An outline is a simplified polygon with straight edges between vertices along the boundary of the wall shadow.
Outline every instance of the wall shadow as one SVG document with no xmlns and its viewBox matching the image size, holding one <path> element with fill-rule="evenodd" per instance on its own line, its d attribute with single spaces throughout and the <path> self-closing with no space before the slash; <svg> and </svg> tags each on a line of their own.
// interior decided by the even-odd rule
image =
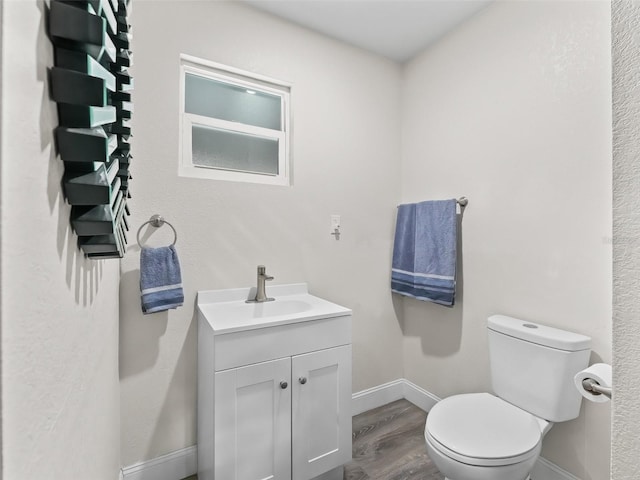
<svg viewBox="0 0 640 480">
<path fill-rule="evenodd" d="M 457 242 L 456 287 L 456 297 L 454 306 L 448 307 L 399 295 L 394 293 L 392 303 L 404 336 L 420 338 L 422 351 L 425 355 L 440 357 L 446 357 L 454 354 L 460 350 L 462 335 L 464 296 L 463 239 L 462 222 L 465 208 L 456 217 L 458 231 Z"/>
<path fill-rule="evenodd" d="M 130 306 L 140 302 L 139 270 L 122 273 L 120 282 L 119 333 L 119 372 L 121 380 L 145 371 L 153 367 L 158 359 L 160 338 L 165 334 L 168 322 L 168 310 L 148 315 L 144 315 L 140 309 L 134 316 L 130 314 Z"/>
<path fill-rule="evenodd" d="M 41 152 L 49 151 L 47 182 L 47 194 L 50 215 L 57 219 L 56 238 L 58 255 L 61 262 L 66 262 L 65 280 L 68 288 L 74 292 L 76 305 L 88 306 L 94 303 L 103 276 L 104 266 L 103 261 L 95 261 L 87 259 L 78 247 L 77 239 L 70 225 L 71 207 L 66 203 L 63 193 L 62 180 L 64 172 L 64 164 L 57 155 L 54 139 L 54 131 L 58 124 L 57 106 L 51 99 L 50 92 L 49 69 L 53 64 L 53 47 L 49 39 L 47 21 L 49 8 L 44 0 L 38 0 L 35 4 L 40 16 L 40 25 L 37 38 L 35 55 L 37 60 L 36 80 L 43 85 L 40 101 L 39 130 Z"/>
<path fill-rule="evenodd" d="M 144 458 L 154 458 L 161 454 L 168 453 L 177 449 L 196 444 L 197 420 L 197 315 L 195 310 L 188 328 L 178 357 L 175 362 L 175 369 L 167 386 L 166 393 L 162 407 L 158 415 L 153 433 L 149 440 L 149 445 Z M 169 442 L 166 435 L 171 432 Z M 181 412 L 177 416 L 176 412 Z"/>
</svg>

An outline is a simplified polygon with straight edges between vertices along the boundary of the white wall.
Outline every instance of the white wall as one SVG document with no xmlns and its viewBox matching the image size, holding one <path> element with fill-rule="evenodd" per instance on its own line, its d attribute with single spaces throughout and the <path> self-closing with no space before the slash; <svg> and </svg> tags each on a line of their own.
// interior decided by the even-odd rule
<svg viewBox="0 0 640 480">
<path fill-rule="evenodd" d="M 592 361 L 611 362 L 611 121 L 610 9 L 607 2 L 496 2 L 405 66 L 402 94 L 403 156 L 401 185 L 403 202 L 468 195 L 470 201 L 462 221 L 462 246 L 461 298 L 452 310 L 406 298 L 398 307 L 403 326 L 405 377 L 441 397 L 490 388 L 485 318 L 492 313 L 503 313 L 587 334 L 593 338 Z M 554 427 L 544 441 L 543 456 L 584 480 L 609 480 L 610 405 L 586 403 L 578 419 Z"/>
<path fill-rule="evenodd" d="M 0 99 L 2 99 L 2 87 L 4 79 L 3 70 L 3 64 L 2 59 L 4 55 L 2 45 L 3 45 L 2 24 L 4 4 L 4 0 L 0 0 Z M 2 234 L 1 221 L 0 223 L 0 345 L 2 345 L 2 272 Z M 0 472 L 3 472 L 3 463 L 2 459 L 3 445 L 3 423 L 2 416 L 0 413 Z M 0 109 L 0 163 L 2 158 L 2 151 L 3 117 Z M 0 213 L 2 210 L 2 169 L 0 166 Z M 2 382 L 0 379 L 0 412 L 2 412 Z M 1 348 L 0 351 L 0 372 L 2 372 L 2 359 Z M 0 221 L 1 219 L 1 212 L 0 214 Z"/>
<path fill-rule="evenodd" d="M 637 34 L 640 28 L 640 1 L 615 0 L 612 7 L 613 61 L 613 106 L 614 134 L 613 138 L 614 154 L 613 225 L 614 239 L 613 252 L 614 280 L 613 363 L 614 371 L 615 399 L 613 409 L 612 480 L 634 480 L 638 478 L 638 459 L 640 455 L 640 411 L 638 399 L 640 395 L 640 324 L 640 252 L 637 247 L 640 236 L 640 196 L 637 191 L 640 180 L 640 93 L 640 39 Z"/>
<path fill-rule="evenodd" d="M 134 230 L 154 212 L 162 213 L 178 227 L 188 303 L 179 311 L 146 317 L 139 314 L 137 252 L 133 247 L 123 263 L 121 298 L 122 463 L 126 465 L 189 445 L 195 442 L 195 356 L 194 299 L 196 290 L 253 284 L 255 264 L 265 262 L 278 283 L 309 280 L 313 292 L 354 308 L 354 391 L 403 376 L 401 335 L 388 292 L 388 267 L 394 208 L 399 198 L 399 70 L 395 65 L 240 6 L 197 2 L 136 2 L 136 75 Z M 607 78 L 608 9 L 605 3 L 497 4 L 413 62 L 406 69 L 403 124 L 405 151 L 401 170 L 404 201 L 466 194 L 471 200 L 463 222 L 464 299 L 451 311 L 409 300 L 395 303 L 404 328 L 404 369 L 409 379 L 442 396 L 484 387 L 488 378 L 483 325 L 487 314 L 500 311 L 580 331 L 595 337 L 593 361 L 610 361 L 609 263 L 610 151 L 606 130 L 610 120 Z M 1 266 L 3 478 L 115 478 L 120 461 L 117 362 L 118 274 L 116 261 L 89 262 L 78 253 L 68 222 L 69 209 L 60 194 L 61 162 L 53 156 L 51 133 L 57 119 L 47 93 L 46 68 L 52 64 L 51 46 L 43 31 L 43 2 L 2 2 L 2 63 Z M 180 51 L 294 81 L 295 185 L 290 189 L 177 179 L 177 64 Z M 612 479 L 636 478 L 637 438 L 637 302 L 634 276 L 638 269 L 628 239 L 637 238 L 636 143 L 628 140 L 636 114 L 628 109 L 638 61 L 631 36 L 640 16 L 637 3 L 616 2 L 617 67 L 616 220 L 616 408 Z M 588 404 L 578 420 L 553 428 L 543 455 L 586 480 L 608 479 L 608 407 Z M 339 243 L 328 236 L 328 215 L 342 213 L 344 234 Z"/>
<path fill-rule="evenodd" d="M 176 228 L 186 296 L 184 308 L 144 317 L 139 310 L 139 254 L 132 247 L 122 263 L 121 302 L 121 338 L 122 462 L 126 465 L 195 444 L 196 347 L 195 296 L 198 290 L 250 286 L 254 284 L 256 264 L 265 264 L 275 284 L 308 281 L 312 293 L 354 309 L 353 330 L 354 392 L 402 377 L 401 332 L 394 313 L 389 288 L 390 258 L 395 208 L 399 194 L 399 98 L 400 68 L 393 63 L 297 27 L 250 8 L 230 2 L 136 2 L 135 6 L 135 93 L 132 223 L 134 231 L 155 212 L 164 215 Z M 294 185 L 289 188 L 178 178 L 178 97 L 180 52 L 292 82 Z M 338 242 L 329 233 L 330 214 L 342 214 L 342 236 Z M 160 244 L 172 238 L 168 228 L 154 233 L 151 244 Z"/>
<path fill-rule="evenodd" d="M 119 264 L 117 260 L 94 262 L 86 260 L 78 250 L 69 223 L 69 208 L 62 197 L 60 183 L 64 167 L 53 151 L 53 129 L 57 123 L 55 105 L 48 99 L 47 70 L 53 63 L 52 47 L 44 31 L 44 1 L 4 1 L 2 24 L 2 124 L 1 203 L 2 367 L 3 470 L 0 476 L 8 480 L 52 479 L 57 480 L 79 479 L 114 480 L 119 472 L 118 315 L 118 292 Z"/>
</svg>

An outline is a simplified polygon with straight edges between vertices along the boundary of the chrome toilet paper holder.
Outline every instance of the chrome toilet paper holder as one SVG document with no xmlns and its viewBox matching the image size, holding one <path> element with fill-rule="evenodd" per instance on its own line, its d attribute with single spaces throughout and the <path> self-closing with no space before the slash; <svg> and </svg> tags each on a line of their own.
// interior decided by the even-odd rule
<svg viewBox="0 0 640 480">
<path fill-rule="evenodd" d="M 595 395 L 603 395 L 611 399 L 612 397 L 612 388 L 608 387 L 605 387 L 601 385 L 595 380 L 591 378 L 586 378 L 582 380 L 582 385 L 585 390 Z"/>
</svg>

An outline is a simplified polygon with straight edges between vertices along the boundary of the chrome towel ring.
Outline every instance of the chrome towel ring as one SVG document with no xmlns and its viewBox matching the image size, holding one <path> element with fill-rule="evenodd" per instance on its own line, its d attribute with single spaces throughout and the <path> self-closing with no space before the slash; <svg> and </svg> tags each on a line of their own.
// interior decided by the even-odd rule
<svg viewBox="0 0 640 480">
<path fill-rule="evenodd" d="M 140 234 L 143 227 L 148 224 L 152 225 L 154 227 L 158 228 L 166 224 L 173 230 L 174 236 L 174 240 L 171 246 L 173 246 L 176 244 L 178 235 L 176 230 L 171 223 L 167 221 L 159 214 L 154 214 L 156 215 L 151 216 L 149 220 L 143 223 L 138 229 L 136 237 L 138 245 L 142 248 L 142 246 L 140 238 Z"/>
</svg>

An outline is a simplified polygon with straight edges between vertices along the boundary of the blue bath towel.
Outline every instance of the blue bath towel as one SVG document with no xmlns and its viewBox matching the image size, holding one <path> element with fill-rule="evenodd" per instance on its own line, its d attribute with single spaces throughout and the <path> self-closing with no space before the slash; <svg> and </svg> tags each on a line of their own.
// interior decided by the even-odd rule
<svg viewBox="0 0 640 480">
<path fill-rule="evenodd" d="M 183 305 L 184 299 L 180 267 L 177 252 L 174 246 L 155 248 L 142 247 L 140 257 L 140 282 L 142 310 L 144 314 L 148 314 L 176 308 Z"/>
<path fill-rule="evenodd" d="M 392 292 L 448 306 L 454 305 L 455 295 L 455 280 L 457 249 L 457 232 L 456 199 L 437 201 L 428 201 L 415 204 L 405 204 L 398 207 L 392 266 L 391 286 Z"/>
</svg>

